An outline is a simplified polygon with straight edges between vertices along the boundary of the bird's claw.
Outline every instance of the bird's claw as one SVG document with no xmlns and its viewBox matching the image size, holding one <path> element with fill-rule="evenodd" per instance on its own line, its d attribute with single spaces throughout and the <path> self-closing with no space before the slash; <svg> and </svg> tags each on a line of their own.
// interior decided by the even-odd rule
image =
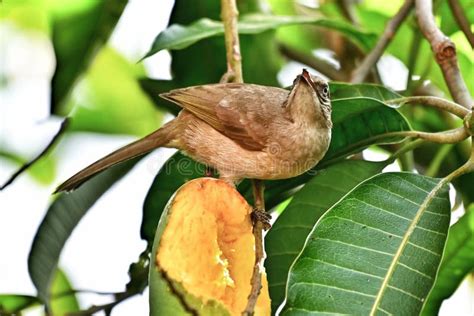
<svg viewBox="0 0 474 316">
<path fill-rule="evenodd" d="M 258 209 L 259 208 L 254 208 L 251 214 L 251 218 L 253 223 L 260 222 L 263 224 L 263 229 L 265 230 L 269 230 L 271 227 L 270 220 L 271 222 L 271 215 L 264 210 Z"/>
</svg>

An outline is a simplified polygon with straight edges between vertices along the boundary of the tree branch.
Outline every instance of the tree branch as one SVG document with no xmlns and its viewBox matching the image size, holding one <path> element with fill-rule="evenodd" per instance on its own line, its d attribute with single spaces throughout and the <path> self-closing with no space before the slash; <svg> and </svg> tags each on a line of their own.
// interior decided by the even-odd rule
<svg viewBox="0 0 474 316">
<path fill-rule="evenodd" d="M 221 0 L 221 17 L 223 21 L 226 50 L 227 66 L 227 71 L 221 79 L 221 82 L 231 82 L 243 83 L 242 66 L 240 48 L 237 25 L 238 11 L 236 5 L 236 0 Z M 242 315 L 253 315 L 255 305 L 259 295 L 261 287 L 261 263 L 264 257 L 263 240 L 263 235 L 264 223 L 259 220 L 254 221 L 253 233 L 255 240 L 255 264 L 250 282 L 251 286 L 251 290 L 246 307 Z M 263 184 L 258 180 L 253 180 L 252 183 L 255 201 L 255 207 L 259 210 L 264 212 Z"/>
<path fill-rule="evenodd" d="M 368 55 L 367 54 L 360 66 L 353 71 L 351 79 L 351 83 L 359 83 L 364 81 L 370 70 L 376 63 L 382 55 L 385 49 L 388 45 L 396 33 L 398 29 L 407 16 L 411 10 L 415 0 L 406 0 L 405 2 L 395 16 L 388 22 L 382 35 L 375 46 Z"/>
<path fill-rule="evenodd" d="M 471 46 L 471 48 L 474 48 L 474 35 L 471 31 L 470 27 L 470 23 L 464 14 L 463 10 L 464 10 L 461 6 L 458 0 L 448 0 L 449 5 L 455 19 L 461 30 L 462 30 Z"/>
<path fill-rule="evenodd" d="M 432 0 L 416 0 L 416 14 L 419 26 L 426 39 L 429 41 L 436 60 L 442 71 L 445 81 L 452 96 L 456 102 L 469 109 L 472 107 L 472 99 L 460 72 L 457 60 L 455 44 L 447 37 L 446 37 L 436 25 L 432 10 Z"/>
<path fill-rule="evenodd" d="M 238 12 L 235 0 L 221 0 L 221 19 L 223 20 L 225 36 L 226 55 L 227 65 L 227 72 L 220 81 L 227 82 L 232 82 L 243 83 L 242 69 L 240 47 L 237 24 Z"/>
</svg>

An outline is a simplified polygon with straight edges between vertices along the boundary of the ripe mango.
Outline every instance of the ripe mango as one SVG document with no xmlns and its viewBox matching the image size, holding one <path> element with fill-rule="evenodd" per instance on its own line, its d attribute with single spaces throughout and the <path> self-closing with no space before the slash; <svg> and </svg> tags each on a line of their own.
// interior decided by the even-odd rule
<svg viewBox="0 0 474 316">
<path fill-rule="evenodd" d="M 152 254 L 149 280 L 150 286 L 150 316 L 174 315 L 240 315 L 245 308 L 251 288 L 250 281 L 255 258 L 255 244 L 250 217 L 251 208 L 245 200 L 232 186 L 221 180 L 210 178 L 199 178 L 188 182 L 175 193 L 166 206 L 157 228 Z M 255 315 L 270 315 L 270 301 L 266 276 L 263 272 L 262 277 L 262 287 L 255 310 Z"/>
</svg>

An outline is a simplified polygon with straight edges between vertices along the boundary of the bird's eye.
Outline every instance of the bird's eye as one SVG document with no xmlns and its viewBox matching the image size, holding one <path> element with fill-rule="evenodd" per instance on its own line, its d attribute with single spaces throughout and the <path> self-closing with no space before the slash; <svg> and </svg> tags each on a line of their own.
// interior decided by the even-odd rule
<svg viewBox="0 0 474 316">
<path fill-rule="evenodd" d="M 327 86 L 326 85 L 323 89 L 323 93 L 326 95 L 328 95 L 328 93 L 329 91 Z"/>
</svg>

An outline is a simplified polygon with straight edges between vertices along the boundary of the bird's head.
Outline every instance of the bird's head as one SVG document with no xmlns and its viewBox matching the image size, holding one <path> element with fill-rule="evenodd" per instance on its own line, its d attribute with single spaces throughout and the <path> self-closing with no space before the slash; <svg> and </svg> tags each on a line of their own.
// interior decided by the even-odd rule
<svg viewBox="0 0 474 316">
<path fill-rule="evenodd" d="M 312 75 L 305 69 L 303 69 L 301 74 L 297 76 L 294 82 L 293 88 L 290 94 L 289 102 L 299 104 L 295 107 L 305 107 L 299 109 L 303 111 L 316 114 L 320 118 L 321 113 L 326 121 L 329 128 L 332 126 L 331 121 L 331 113 L 332 109 L 331 105 L 329 87 L 328 82 L 324 79 L 318 76 Z M 309 107 L 315 107 L 312 109 Z"/>
</svg>

